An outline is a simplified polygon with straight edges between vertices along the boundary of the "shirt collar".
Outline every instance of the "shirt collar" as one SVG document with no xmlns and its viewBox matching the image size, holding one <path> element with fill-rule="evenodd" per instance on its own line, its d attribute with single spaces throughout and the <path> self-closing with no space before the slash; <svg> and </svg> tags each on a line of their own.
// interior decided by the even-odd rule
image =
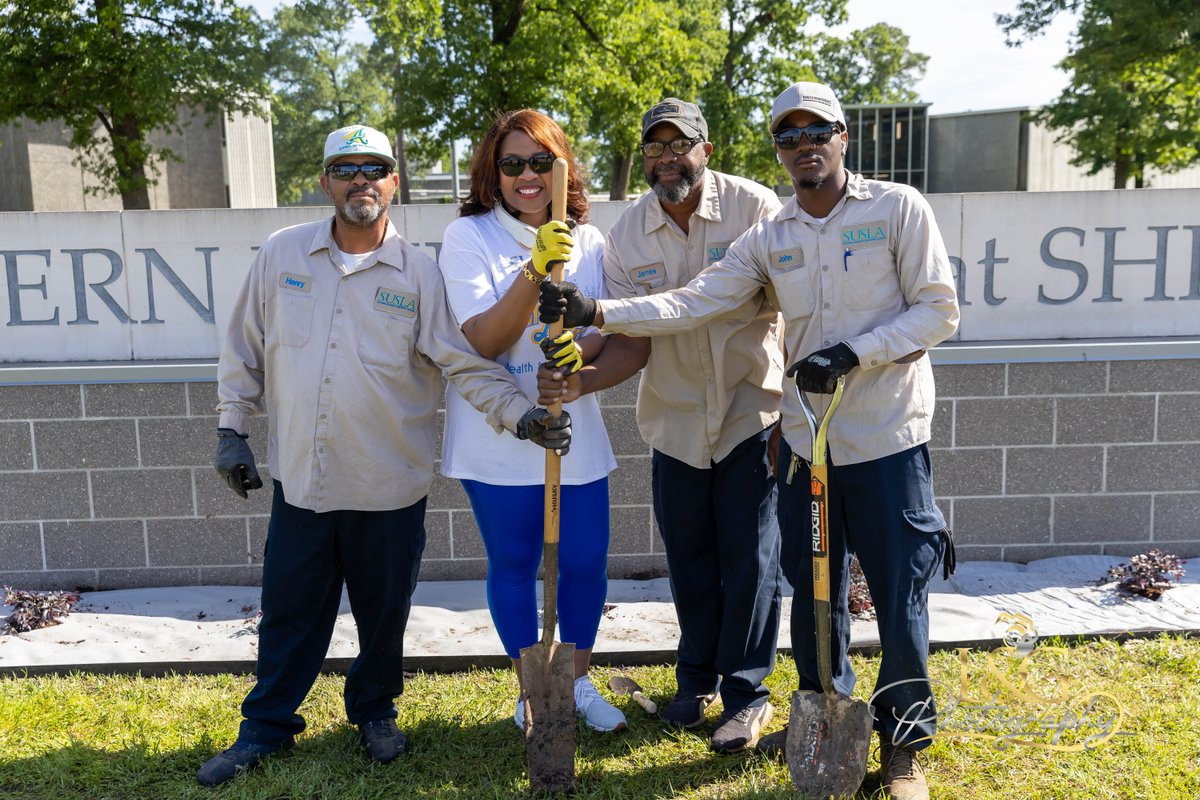
<svg viewBox="0 0 1200 800">
<path fill-rule="evenodd" d="M 493 209 L 494 216 L 500 224 L 520 246 L 531 251 L 535 243 L 537 232 L 536 228 L 525 224 L 510 214 L 501 204 L 497 203 Z"/>
<path fill-rule="evenodd" d="M 700 199 L 697 208 L 693 211 L 693 215 L 711 222 L 718 222 L 722 220 L 719 195 L 716 185 L 716 180 L 712 170 L 705 167 Z M 646 214 L 644 226 L 644 234 L 650 234 L 671 221 L 657 196 L 651 189 L 650 194 L 654 196 L 652 200 L 648 201 L 649 207 Z"/>
<path fill-rule="evenodd" d="M 853 173 L 844 169 L 847 179 L 845 192 L 832 211 L 827 219 L 837 214 L 844 205 L 847 199 L 864 200 L 870 199 L 872 195 L 868 181 L 860 174 Z M 784 205 L 776 219 L 795 219 L 807 221 L 814 219 L 801 208 L 796 197 L 793 195 Z"/>
<path fill-rule="evenodd" d="M 363 270 L 376 263 L 385 264 L 403 272 L 405 261 L 403 241 L 389 217 L 381 246 L 374 251 L 375 260 L 365 265 Z M 336 245 L 333 238 L 333 229 L 335 217 L 330 217 L 328 224 L 319 226 L 314 236 L 308 255 L 312 256 L 323 249 L 328 254 L 331 247 Z"/>
</svg>

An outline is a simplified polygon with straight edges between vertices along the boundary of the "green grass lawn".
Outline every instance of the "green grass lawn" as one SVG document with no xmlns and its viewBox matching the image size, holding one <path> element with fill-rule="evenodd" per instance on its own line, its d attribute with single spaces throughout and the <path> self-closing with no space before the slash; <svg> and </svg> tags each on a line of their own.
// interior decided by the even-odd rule
<svg viewBox="0 0 1200 800">
<path fill-rule="evenodd" d="M 343 718 L 340 676 L 322 676 L 302 708 L 309 725 L 292 754 L 271 759 L 259 769 L 213 791 L 195 784 L 194 772 L 208 757 L 233 742 L 240 716 L 237 709 L 252 680 L 241 676 L 177 676 L 158 679 L 89 675 L 0 679 L 0 797 L 27 800 L 171 800 L 175 798 L 300 799 L 506 798 L 528 794 L 523 740 L 510 719 L 517 685 L 511 672 L 480 670 L 465 673 L 412 675 L 400 704 L 399 726 L 409 734 L 411 752 L 389 766 L 372 765 L 360 748 L 356 731 Z M 1013 743 L 998 748 L 995 737 L 940 736 L 925 753 L 934 798 L 1017 798 L 1025 799 L 1138 798 L 1165 800 L 1200 798 L 1200 641 L 1166 636 L 1152 640 L 1082 643 L 1044 642 L 1025 662 L 1008 652 L 959 654 L 939 653 L 930 658 L 936 696 L 944 707 L 955 698 L 1006 707 L 1008 731 L 1022 718 L 1060 717 L 1065 706 L 1081 713 L 1089 696 L 1102 691 L 1083 730 L 1040 731 L 1039 742 L 1078 748 L 1110 712 L 1123 712 L 1118 734 L 1087 750 L 1051 750 Z M 711 727 L 673 733 L 622 697 L 630 729 L 616 736 L 580 729 L 576 767 L 579 798 L 793 798 L 787 768 L 752 754 L 717 755 L 706 746 Z M 770 681 L 776 713 L 771 730 L 783 726 L 796 673 L 790 659 L 782 656 Z M 652 697 L 664 700 L 674 689 L 673 671 L 665 666 L 628 669 Z M 868 696 L 879 660 L 855 657 L 862 700 Z M 952 715 L 964 733 L 985 733 L 986 724 L 965 714 L 965 706 Z M 871 772 L 859 797 L 882 797 L 877 774 Z M 592 679 L 603 688 L 612 670 L 596 668 Z M 998 708 L 991 709 L 991 734 L 996 733 Z"/>
</svg>

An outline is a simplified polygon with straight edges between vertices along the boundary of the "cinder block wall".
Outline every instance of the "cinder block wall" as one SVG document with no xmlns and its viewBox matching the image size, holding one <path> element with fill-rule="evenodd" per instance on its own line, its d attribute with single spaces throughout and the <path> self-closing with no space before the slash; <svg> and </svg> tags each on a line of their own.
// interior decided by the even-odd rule
<svg viewBox="0 0 1200 800">
<path fill-rule="evenodd" d="M 938 497 L 955 532 L 960 559 L 1021 561 L 1072 553 L 1130 554 L 1156 546 L 1186 557 L 1200 555 L 1200 360 L 1131 361 L 935 366 L 939 397 L 932 447 Z M 244 501 L 229 492 L 212 471 L 215 384 L 199 383 L 0 386 L 0 583 L 27 588 L 118 588 L 165 585 L 258 583 L 271 493 L 260 490 Z M 609 478 L 612 514 L 611 577 L 662 574 L 665 564 L 650 505 L 649 452 L 634 424 L 635 380 L 602 394 L 601 403 L 620 468 Z M 476 579 L 484 576 L 485 558 L 469 505 L 457 482 L 437 478 L 430 497 L 423 580 Z M 256 420 L 250 441 L 265 458 L 266 424 Z"/>
</svg>

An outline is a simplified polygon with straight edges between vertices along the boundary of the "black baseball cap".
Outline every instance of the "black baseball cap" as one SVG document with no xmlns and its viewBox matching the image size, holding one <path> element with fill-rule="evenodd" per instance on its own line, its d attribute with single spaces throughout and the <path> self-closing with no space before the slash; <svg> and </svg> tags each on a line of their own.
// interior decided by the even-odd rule
<svg viewBox="0 0 1200 800">
<path fill-rule="evenodd" d="M 650 129 L 660 123 L 670 123 L 678 128 L 689 137 L 699 136 L 704 141 L 708 141 L 708 129 L 706 121 L 697 105 L 677 98 L 666 98 L 656 104 L 644 114 L 642 122 L 642 136 L 643 140 Z"/>
</svg>

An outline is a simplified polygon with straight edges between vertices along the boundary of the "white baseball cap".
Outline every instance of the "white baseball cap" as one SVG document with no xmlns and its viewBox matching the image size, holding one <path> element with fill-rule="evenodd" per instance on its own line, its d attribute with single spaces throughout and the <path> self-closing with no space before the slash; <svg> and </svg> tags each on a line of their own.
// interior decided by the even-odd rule
<svg viewBox="0 0 1200 800">
<path fill-rule="evenodd" d="M 340 157 L 358 155 L 372 155 L 378 157 L 392 167 L 396 167 L 397 162 L 392 152 L 391 142 L 385 134 L 373 128 L 361 125 L 355 125 L 341 128 L 329 134 L 325 142 L 323 168 Z"/>
<path fill-rule="evenodd" d="M 813 82 L 797 82 L 785 89 L 774 101 L 771 113 L 770 131 L 775 132 L 781 121 L 794 111 L 803 110 L 812 112 L 828 122 L 837 122 L 846 127 L 845 118 L 839 102 L 829 86 Z"/>
</svg>

